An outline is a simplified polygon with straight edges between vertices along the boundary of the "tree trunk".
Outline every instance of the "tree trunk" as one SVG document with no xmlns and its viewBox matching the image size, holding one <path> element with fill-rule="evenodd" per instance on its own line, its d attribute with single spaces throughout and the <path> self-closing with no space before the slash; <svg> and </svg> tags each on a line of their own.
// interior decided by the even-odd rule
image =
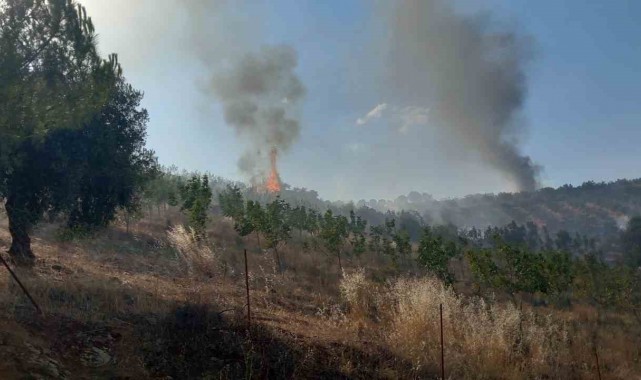
<svg viewBox="0 0 641 380">
<path fill-rule="evenodd" d="M 29 222 L 24 215 L 25 211 L 18 208 L 14 196 L 9 196 L 6 202 L 5 207 L 9 223 L 9 231 L 12 238 L 12 243 L 8 252 L 15 264 L 21 266 L 32 267 L 35 263 L 35 256 L 32 251 L 31 246 L 31 241 L 29 236 L 30 228 Z"/>
<path fill-rule="evenodd" d="M 258 231 L 256 231 L 256 235 L 258 247 L 261 252 L 262 250 L 260 242 L 260 235 Z"/>
<path fill-rule="evenodd" d="M 338 257 L 339 267 L 342 275 L 343 272 L 343 268 L 341 258 L 341 252 L 342 251 L 338 250 Z"/>
<path fill-rule="evenodd" d="M 279 273 L 282 273 L 282 267 L 280 258 L 279 253 L 276 247 L 274 247 L 273 250 L 274 250 L 276 266 Z"/>
</svg>

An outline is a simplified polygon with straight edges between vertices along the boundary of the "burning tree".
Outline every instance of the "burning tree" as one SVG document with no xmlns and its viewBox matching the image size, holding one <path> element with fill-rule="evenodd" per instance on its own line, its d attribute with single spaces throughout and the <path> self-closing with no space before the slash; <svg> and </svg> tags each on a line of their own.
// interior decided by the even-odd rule
<svg viewBox="0 0 641 380">
<path fill-rule="evenodd" d="M 280 193 L 281 189 L 281 183 L 279 174 L 277 168 L 277 164 L 278 152 L 276 148 L 273 148 L 270 154 L 270 173 L 266 181 L 265 186 L 266 190 L 271 193 Z"/>
</svg>

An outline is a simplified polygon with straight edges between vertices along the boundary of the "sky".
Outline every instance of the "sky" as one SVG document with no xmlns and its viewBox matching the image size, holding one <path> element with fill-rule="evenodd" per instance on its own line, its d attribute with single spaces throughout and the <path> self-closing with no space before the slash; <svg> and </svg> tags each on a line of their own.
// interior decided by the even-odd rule
<svg viewBox="0 0 641 380">
<path fill-rule="evenodd" d="M 227 123 L 223 103 L 209 89 L 211 77 L 235 57 L 259 52 L 262 46 L 287 45 L 294 49 L 298 60 L 295 72 L 305 88 L 305 94 L 295 112 L 301 130 L 289 149 L 279 156 L 281 179 L 292 186 L 317 190 L 322 198 L 333 200 L 388 199 L 413 191 L 430 193 L 438 198 L 458 197 L 468 194 L 517 190 L 511 178 L 486 161 L 473 144 L 460 144 L 447 128 L 437 128 L 438 112 L 428 103 L 402 101 L 398 91 L 390 91 L 382 73 L 386 70 L 392 2 L 357 0 L 304 1 L 300 0 L 229 1 L 213 0 L 196 12 L 169 0 L 82 0 L 95 24 L 101 53 L 117 53 L 128 81 L 146 94 L 142 105 L 150 111 L 147 145 L 157 153 L 160 163 L 190 170 L 207 171 L 233 180 L 249 180 L 237 164 L 249 142 Z M 524 38 L 529 58 L 522 64 L 526 85 L 522 107 L 518 111 L 518 127 L 508 136 L 520 155 L 529 157 L 539 169 L 540 186 L 580 185 L 583 181 L 641 177 L 641 106 L 641 48 L 640 1 L 596 1 L 456 0 L 453 7 L 461 17 L 487 17 L 493 27 L 509 29 Z M 185 0 L 185 3 L 208 3 L 204 0 Z"/>
</svg>

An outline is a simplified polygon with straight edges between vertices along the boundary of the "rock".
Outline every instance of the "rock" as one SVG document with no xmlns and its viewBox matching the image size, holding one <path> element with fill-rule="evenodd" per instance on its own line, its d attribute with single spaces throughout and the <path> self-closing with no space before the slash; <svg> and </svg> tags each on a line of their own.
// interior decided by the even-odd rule
<svg viewBox="0 0 641 380">
<path fill-rule="evenodd" d="M 84 353 L 82 357 L 82 361 L 85 366 L 92 367 L 94 368 L 103 366 L 109 363 L 112 359 L 110 355 L 104 350 L 97 347 L 92 347 Z"/>
<path fill-rule="evenodd" d="M 55 360 L 49 359 L 50 360 L 43 361 L 41 364 L 41 370 L 42 374 L 49 376 L 53 378 L 57 379 L 62 377 L 60 372 L 59 365 Z"/>
<path fill-rule="evenodd" d="M 24 345 L 31 354 L 23 362 L 30 371 L 33 379 L 65 379 L 66 377 L 64 369 L 60 363 L 46 354 L 44 349 L 38 348 L 28 343 Z"/>
</svg>

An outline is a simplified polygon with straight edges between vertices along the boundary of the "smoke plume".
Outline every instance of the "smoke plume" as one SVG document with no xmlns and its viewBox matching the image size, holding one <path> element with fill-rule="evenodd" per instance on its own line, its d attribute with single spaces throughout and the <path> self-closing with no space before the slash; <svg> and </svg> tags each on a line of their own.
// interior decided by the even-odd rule
<svg viewBox="0 0 641 380">
<path fill-rule="evenodd" d="M 265 165 L 270 163 L 272 151 L 282 152 L 287 151 L 300 134 L 300 123 L 297 117 L 297 108 L 305 92 L 303 85 L 294 72 L 297 64 L 297 56 L 292 48 L 285 46 L 270 46 L 261 48 L 258 53 L 248 53 L 235 62 L 231 68 L 216 73 L 212 81 L 212 89 L 223 106 L 226 123 L 236 129 L 237 133 L 250 143 L 239 161 L 239 168 L 255 180 L 266 177 Z"/>
<path fill-rule="evenodd" d="M 498 170 L 521 190 L 534 190 L 537 186 L 537 178 L 540 168 L 519 151 L 516 138 L 523 128 L 519 115 L 526 95 L 526 79 L 524 67 L 528 60 L 528 41 L 512 31 L 497 30 L 488 18 L 464 16 L 456 13 L 447 0 L 400 0 L 397 6 L 390 11 L 392 23 L 389 61 L 386 69 L 392 96 L 405 104 L 430 107 L 430 124 L 442 130 L 457 142 L 461 149 L 474 150 L 485 163 Z"/>
<path fill-rule="evenodd" d="M 181 3 L 188 15 L 188 23 L 191 29 L 189 45 L 208 70 L 209 84 L 203 89 L 222 104 L 225 122 L 236 131 L 237 135 L 246 142 L 246 148 L 238 162 L 238 168 L 255 186 L 267 179 L 270 170 L 275 169 L 271 163 L 272 150 L 278 153 L 286 152 L 300 135 L 299 109 L 305 90 L 295 71 L 297 64 L 297 52 L 287 45 L 264 45 L 260 28 L 261 15 L 253 13 L 244 3 L 221 0 L 190 0 Z"/>
</svg>

